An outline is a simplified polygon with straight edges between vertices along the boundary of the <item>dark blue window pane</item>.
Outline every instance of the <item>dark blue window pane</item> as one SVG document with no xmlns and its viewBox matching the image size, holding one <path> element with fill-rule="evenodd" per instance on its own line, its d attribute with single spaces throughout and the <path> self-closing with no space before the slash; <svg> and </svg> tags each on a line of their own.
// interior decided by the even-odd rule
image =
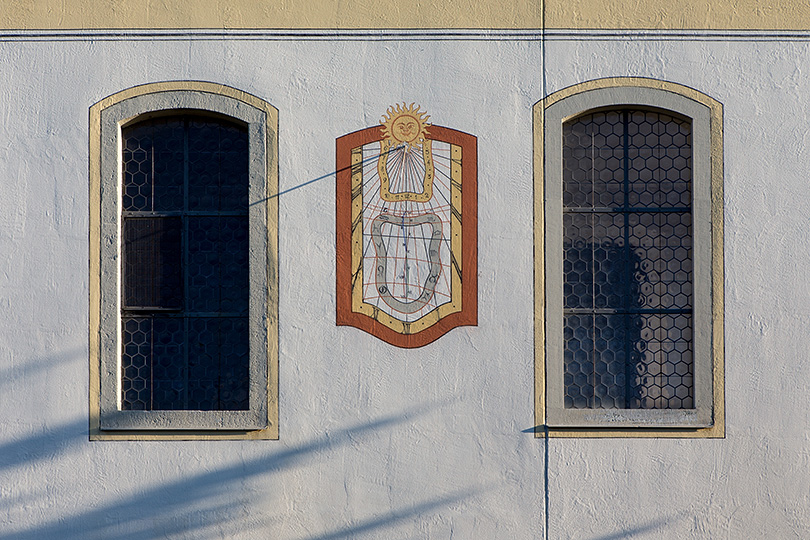
<svg viewBox="0 0 810 540">
<path fill-rule="evenodd" d="M 247 318 L 249 292 L 248 273 L 248 136 L 245 127 L 212 117 L 172 116 L 145 121 L 125 128 L 122 154 L 123 184 L 122 402 L 125 409 L 156 410 L 248 410 L 249 356 Z"/>
<path fill-rule="evenodd" d="M 147 308 L 182 309 L 182 293 L 182 219 L 175 217 L 163 218 L 130 218 L 125 220 L 123 226 L 124 251 L 123 268 L 123 308 Z"/>
<path fill-rule="evenodd" d="M 694 408 L 691 327 L 692 299 L 691 122 L 661 112 L 623 109 L 586 114 L 563 125 L 563 273 L 565 408 L 638 408 L 673 409 Z"/>
</svg>

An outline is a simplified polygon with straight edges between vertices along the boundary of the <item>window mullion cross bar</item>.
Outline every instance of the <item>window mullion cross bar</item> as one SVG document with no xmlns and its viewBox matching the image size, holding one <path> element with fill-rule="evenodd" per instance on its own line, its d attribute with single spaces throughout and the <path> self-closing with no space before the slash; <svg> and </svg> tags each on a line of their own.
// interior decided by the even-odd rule
<svg viewBox="0 0 810 540">
<path fill-rule="evenodd" d="M 596 316 L 593 311 L 596 307 L 596 285 L 595 278 L 596 272 L 595 249 L 595 217 L 592 213 L 589 220 L 590 230 L 590 243 L 591 294 L 590 335 L 591 347 L 591 383 L 590 408 L 596 408 L 597 373 L 596 366 L 598 353 L 596 349 Z M 590 183 L 591 195 L 591 206 L 594 207 L 594 198 L 596 195 L 596 190 L 595 185 L 597 173 L 595 165 L 596 159 L 595 128 L 593 123 L 591 123 L 591 157 L 590 161 L 591 169 L 591 179 Z"/>
<path fill-rule="evenodd" d="M 223 367 L 222 363 L 223 353 L 223 336 L 222 325 L 223 321 L 219 319 L 216 324 L 217 332 L 217 356 L 216 363 L 217 367 L 216 378 L 216 401 L 218 410 L 223 410 L 222 403 L 222 377 Z M 216 207 L 218 212 L 222 210 L 222 191 L 223 183 L 222 166 L 223 154 L 221 150 L 222 144 L 222 134 L 221 130 L 217 130 L 217 180 L 218 190 L 217 203 Z M 217 290 L 217 309 L 221 311 L 222 305 L 222 295 L 223 261 L 220 259 L 215 271 L 217 273 L 219 286 Z M 225 251 L 222 245 L 222 219 L 219 215 L 215 218 L 218 230 L 218 241 L 217 245 L 220 246 L 220 257 L 225 257 Z"/>
<path fill-rule="evenodd" d="M 149 319 L 149 345 L 150 349 L 149 356 L 149 379 L 150 389 L 148 393 L 150 402 L 148 410 L 154 410 L 155 383 L 154 376 L 154 365 L 155 361 L 154 346 L 154 318 L 150 317 Z"/>
<path fill-rule="evenodd" d="M 624 195 L 623 208 L 625 267 L 625 290 L 622 296 L 622 302 L 625 313 L 623 322 L 625 329 L 625 390 L 624 394 L 625 398 L 624 408 L 630 408 L 632 403 L 633 373 L 632 350 L 632 341 L 628 339 L 631 334 L 631 318 L 626 314 L 629 310 L 633 275 L 631 264 L 630 227 L 629 213 L 630 208 L 629 199 L 630 195 L 629 172 L 630 168 L 629 149 L 630 145 L 629 136 L 629 114 L 628 110 L 622 110 L 623 137 L 622 147 L 623 157 L 623 179 Z"/>
<path fill-rule="evenodd" d="M 155 381 L 154 377 L 155 357 L 154 342 L 155 344 L 155 322 L 154 313 L 149 318 L 149 345 L 150 349 L 149 358 L 150 368 L 149 366 L 150 390 L 148 393 L 150 401 L 149 410 L 154 410 L 155 396 Z M 151 135 L 149 139 L 151 156 L 150 162 L 151 186 L 151 210 L 154 211 L 156 206 L 155 202 L 155 186 L 156 182 L 155 169 L 155 137 Z M 150 266 L 150 274 L 149 278 L 150 282 L 154 284 L 156 280 L 157 269 Z"/>
<path fill-rule="evenodd" d="M 183 122 L 183 195 L 183 215 L 182 219 L 183 233 L 181 240 L 181 246 L 183 257 L 183 266 L 182 270 L 183 282 L 183 342 L 183 405 L 185 411 L 189 409 L 189 365 L 190 361 L 189 346 L 189 319 L 187 311 L 188 307 L 187 303 L 189 298 L 189 278 L 188 274 L 189 266 L 189 219 L 187 215 L 189 208 L 189 119 L 185 118 Z"/>
</svg>

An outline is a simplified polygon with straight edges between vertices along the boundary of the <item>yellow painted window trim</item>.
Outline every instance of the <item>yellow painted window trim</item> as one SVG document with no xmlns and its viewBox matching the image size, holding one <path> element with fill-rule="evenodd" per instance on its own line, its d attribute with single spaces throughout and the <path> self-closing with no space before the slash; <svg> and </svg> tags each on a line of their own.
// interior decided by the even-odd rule
<svg viewBox="0 0 810 540">
<path fill-rule="evenodd" d="M 246 103 L 263 112 L 267 118 L 266 181 L 268 194 L 278 193 L 278 110 L 258 97 L 228 86 L 202 81 L 166 81 L 136 86 L 106 97 L 92 106 L 89 112 L 89 199 L 90 203 L 89 254 L 89 384 L 89 440 L 273 440 L 279 438 L 278 407 L 278 202 L 276 197 L 269 196 L 266 201 L 267 223 L 268 278 L 267 319 L 267 407 L 268 427 L 260 430 L 231 430 L 225 431 L 203 430 L 127 430 L 113 431 L 100 429 L 101 361 L 100 321 L 101 313 L 101 194 L 101 157 L 102 149 L 101 111 L 124 100 L 149 94 L 177 91 L 192 91 L 224 96 Z"/>
<path fill-rule="evenodd" d="M 582 438 L 725 438 L 724 301 L 723 222 L 723 110 L 720 102 L 690 87 L 670 82 L 638 77 L 616 77 L 588 81 L 559 90 L 535 104 L 533 108 L 534 168 L 534 186 L 535 343 L 535 436 Z M 546 425 L 545 287 L 544 204 L 544 183 L 545 167 L 544 144 L 545 110 L 555 103 L 570 96 L 591 90 L 618 87 L 636 87 L 657 89 L 678 94 L 705 105 L 710 110 L 710 150 L 712 244 L 711 259 L 712 294 L 712 335 L 713 423 L 711 427 L 691 429 L 671 428 L 662 429 L 650 428 L 568 428 L 550 427 Z"/>
</svg>

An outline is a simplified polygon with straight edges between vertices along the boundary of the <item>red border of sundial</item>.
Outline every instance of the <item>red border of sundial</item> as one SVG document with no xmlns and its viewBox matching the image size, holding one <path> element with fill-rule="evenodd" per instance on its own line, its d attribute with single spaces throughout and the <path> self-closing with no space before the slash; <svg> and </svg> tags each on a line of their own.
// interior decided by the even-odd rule
<svg viewBox="0 0 810 540">
<path fill-rule="evenodd" d="M 477 137 L 466 133 L 441 126 L 431 125 L 427 128 L 429 139 L 454 144 L 462 147 L 462 192 L 461 213 L 462 241 L 461 256 L 462 310 L 445 316 L 428 328 L 414 334 L 400 334 L 365 314 L 352 312 L 352 282 L 351 252 L 352 234 L 351 213 L 351 155 L 352 149 L 383 139 L 382 126 L 364 129 L 339 137 L 336 141 L 336 321 L 338 326 L 353 326 L 397 347 L 415 348 L 427 345 L 458 326 L 477 326 Z"/>
</svg>

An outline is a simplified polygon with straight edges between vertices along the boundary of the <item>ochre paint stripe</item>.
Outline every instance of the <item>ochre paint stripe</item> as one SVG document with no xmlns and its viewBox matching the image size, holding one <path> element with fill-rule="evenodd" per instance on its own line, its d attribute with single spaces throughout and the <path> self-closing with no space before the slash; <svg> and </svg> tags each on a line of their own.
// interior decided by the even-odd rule
<svg viewBox="0 0 810 540">
<path fill-rule="evenodd" d="M 487 0 L 450 0 L 443 2 L 428 0 L 374 0 L 337 0 L 333 1 L 287 0 L 282 2 L 265 0 L 3 0 L 0 29 L 69 29 L 222 28 L 244 29 L 251 28 L 307 29 L 458 28 L 540 28 L 542 5 L 539 0 L 510 2 Z"/>
<path fill-rule="evenodd" d="M 759 0 L 654 0 L 650 1 L 632 0 L 546 0 L 546 28 L 599 29 L 722 30 L 801 30 L 810 28 L 810 4 L 797 0 L 770 0 L 766 2 Z"/>
<path fill-rule="evenodd" d="M 133 29 L 244 29 L 257 28 L 300 29 L 424 29 L 437 28 L 460 29 L 538 29 L 543 27 L 543 7 L 545 3 L 545 22 L 548 29 L 617 29 L 810 30 L 810 3 L 794 0 L 713 0 L 556 0 L 519 0 L 508 2 L 501 0 L 448 0 L 444 2 L 429 0 L 375 0 L 343 0 L 315 2 L 300 0 L 273 2 L 264 0 L 3 0 L 0 30 Z"/>
</svg>

